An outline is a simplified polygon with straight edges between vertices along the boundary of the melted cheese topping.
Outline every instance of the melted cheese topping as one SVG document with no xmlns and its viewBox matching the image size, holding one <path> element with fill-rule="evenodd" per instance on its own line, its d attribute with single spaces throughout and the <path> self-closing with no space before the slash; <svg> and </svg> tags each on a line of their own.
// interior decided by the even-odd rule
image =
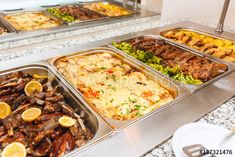
<svg viewBox="0 0 235 157">
<path fill-rule="evenodd" d="M 61 24 L 56 21 L 45 15 L 41 12 L 37 12 L 35 13 L 23 13 L 12 15 L 7 15 L 3 17 L 12 25 L 12 26 L 18 30 L 25 31 L 35 30 L 48 28 L 51 27 L 59 26 Z"/>
<path fill-rule="evenodd" d="M 130 12 L 129 12 L 125 9 L 116 5 L 105 3 L 100 2 L 102 3 L 97 3 L 85 4 L 84 7 L 93 11 L 95 11 L 106 16 L 121 16 L 130 14 Z"/>
<path fill-rule="evenodd" d="M 105 117 L 120 120 L 127 120 L 137 118 L 156 109 L 170 101 L 174 99 L 173 95 L 167 89 L 163 87 L 157 82 L 150 79 L 144 74 L 131 67 L 108 53 L 98 53 L 96 54 L 88 55 L 80 57 L 68 58 L 63 59 L 57 62 L 57 67 L 60 72 L 82 93 L 86 100 L 92 104 L 99 113 Z"/>
</svg>

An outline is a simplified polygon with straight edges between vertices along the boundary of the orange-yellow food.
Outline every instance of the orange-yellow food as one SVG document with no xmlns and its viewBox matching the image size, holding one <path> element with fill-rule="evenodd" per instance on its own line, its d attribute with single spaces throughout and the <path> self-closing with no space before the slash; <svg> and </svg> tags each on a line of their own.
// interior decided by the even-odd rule
<svg viewBox="0 0 235 157">
<path fill-rule="evenodd" d="M 26 157 L 26 155 L 27 155 L 25 146 L 21 143 L 17 142 L 14 142 L 10 144 L 5 147 L 2 153 L 2 157 Z"/>
<path fill-rule="evenodd" d="M 115 56 L 107 52 L 98 52 L 90 55 L 68 58 L 64 58 L 57 62 L 57 67 L 60 72 L 81 92 L 86 100 L 102 115 L 107 118 L 119 120 L 128 120 L 132 119 L 137 118 L 150 112 L 169 102 L 175 98 L 167 88 L 165 88 L 157 81 L 149 78 L 147 75 L 125 63 Z"/>
<path fill-rule="evenodd" d="M 64 117 L 59 118 L 59 122 L 61 126 L 66 127 L 70 127 L 74 125 L 76 121 L 72 118 L 67 116 L 62 116 Z"/>
<path fill-rule="evenodd" d="M 95 11 L 103 15 L 108 16 L 121 16 L 130 14 L 131 13 L 127 10 L 123 8 L 116 5 L 105 3 L 99 2 L 101 3 L 97 3 L 85 4 L 84 7 L 93 11 Z"/>
<path fill-rule="evenodd" d="M 9 105 L 8 104 L 4 102 L 0 102 L 0 119 L 3 119 L 11 113 L 11 109 Z"/>
<path fill-rule="evenodd" d="M 10 15 L 12 14 L 6 15 L 4 16 L 5 20 L 11 24 L 12 26 L 18 30 L 23 31 L 27 31 L 43 29 L 52 27 L 59 26 L 60 24 L 59 22 L 54 20 L 48 16 L 41 12 L 27 12 L 23 13 L 16 14 Z"/>
<path fill-rule="evenodd" d="M 27 110 L 22 113 L 22 119 L 25 121 L 30 122 L 36 120 L 41 114 L 41 110 L 38 108 L 31 108 Z"/>
<path fill-rule="evenodd" d="M 227 61 L 234 62 L 235 62 L 235 42 L 230 40 L 216 38 L 199 33 L 191 31 L 185 30 L 172 30 L 174 31 L 170 31 L 165 34 L 164 33 L 164 37 L 171 39 L 179 43 L 184 44 L 190 47 L 205 53 L 209 54 L 213 56 Z"/>
<path fill-rule="evenodd" d="M 31 80 L 33 81 L 28 82 L 25 87 L 24 90 L 26 95 L 28 96 L 36 92 L 42 92 L 43 91 L 43 87 L 41 83 L 35 80 Z"/>
</svg>

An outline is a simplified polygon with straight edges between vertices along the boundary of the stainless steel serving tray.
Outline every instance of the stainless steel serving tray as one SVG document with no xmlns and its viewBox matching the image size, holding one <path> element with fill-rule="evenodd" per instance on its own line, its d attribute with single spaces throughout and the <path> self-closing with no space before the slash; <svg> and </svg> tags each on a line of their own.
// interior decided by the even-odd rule
<svg viewBox="0 0 235 157">
<path fill-rule="evenodd" d="M 136 14 L 139 14 L 139 11 L 138 10 L 136 11 L 130 9 L 122 6 L 122 3 L 121 3 L 114 1 L 106 2 L 108 1 L 94 1 L 90 2 L 82 3 L 82 6 L 88 4 L 97 3 L 101 3 L 106 4 L 115 5 L 119 7 L 124 9 L 130 13 L 131 14 L 126 15 L 116 16 L 107 16 L 112 19 L 113 19 L 125 17 L 130 17 Z M 97 12 L 100 14 L 102 13 Z"/>
<path fill-rule="evenodd" d="M 233 42 L 234 44 L 235 42 L 235 40 L 231 38 L 227 38 L 223 36 L 219 35 L 204 31 L 205 30 L 201 30 L 191 27 L 177 27 L 175 28 L 174 28 L 163 30 L 158 34 L 160 34 L 160 38 L 164 39 L 165 40 L 181 46 L 182 47 L 184 47 L 194 51 L 200 54 L 202 54 L 209 57 L 218 59 L 223 61 L 229 63 L 235 64 L 235 62 L 230 62 L 219 58 L 214 56 L 201 51 L 191 47 L 185 44 L 181 43 L 178 42 L 168 38 L 164 37 L 165 34 L 170 31 L 177 31 L 184 30 L 198 33 L 199 34 L 200 34 L 210 37 L 217 39 L 225 40 L 229 40 Z"/>
<path fill-rule="evenodd" d="M 235 68 L 229 64 L 226 64 L 226 63 L 219 60 L 215 58 L 211 58 L 210 56 L 207 56 L 203 54 L 199 53 L 199 54 L 192 50 L 187 48 L 188 47 L 183 47 L 181 46 L 168 41 L 169 40 L 164 40 L 169 44 L 172 46 L 178 47 L 178 48 L 191 53 L 197 56 L 204 57 L 214 62 L 221 63 L 221 64 L 225 64 L 228 68 L 228 70 L 222 74 L 200 85 L 195 85 L 185 84 L 172 79 L 169 76 L 168 78 L 172 80 L 174 82 L 182 86 L 184 86 L 190 90 L 190 91 L 194 92 L 212 83 L 221 78 L 222 78 L 232 72 Z M 124 52 L 118 49 L 111 44 L 108 45 L 108 46 L 115 49 L 121 53 L 122 54 L 128 57 L 142 65 L 146 65 L 150 70 L 160 74 L 166 77 L 168 77 L 167 76 L 158 71 L 142 62 L 138 60 Z M 163 40 L 165 39 L 160 38 L 160 36 L 156 35 L 142 35 L 140 36 L 132 37 L 128 39 L 121 41 L 117 41 L 120 42 L 126 42 L 133 39 L 141 37 L 149 37 L 154 38 L 158 40 Z"/>
<path fill-rule="evenodd" d="M 53 13 L 48 12 L 47 9 L 52 8 L 60 8 L 64 6 L 77 6 L 84 7 L 78 3 L 74 3 L 76 4 L 71 4 L 59 5 L 55 7 L 50 7 L 45 10 L 48 14 L 51 14 L 51 15 L 56 17 L 58 18 L 62 21 L 68 25 L 83 25 L 84 23 L 88 23 L 100 21 L 105 20 L 111 18 L 106 16 L 105 16 L 97 12 L 90 10 L 86 8 L 84 8 L 91 12 L 94 12 L 94 14 L 98 14 L 102 16 L 104 16 L 98 19 L 96 19 L 82 20 L 75 22 L 68 22 L 59 17 L 57 17 L 58 16 L 52 14 Z"/>
<path fill-rule="evenodd" d="M 14 34 L 16 34 L 16 31 L 9 26 L 8 24 L 3 21 L 0 20 L 0 27 L 1 27 L 7 30 L 7 33 L 5 34 L 0 34 L 0 37 L 5 37 L 6 38 Z"/>
<path fill-rule="evenodd" d="M 72 108 L 76 109 L 78 114 L 80 114 L 81 113 L 85 115 L 82 117 L 85 122 L 86 126 L 91 130 L 94 135 L 93 139 L 88 142 L 88 143 L 81 147 L 76 149 L 65 155 L 66 156 L 76 155 L 76 154 L 98 142 L 103 139 L 108 137 L 108 136 L 112 135 L 112 130 L 110 126 L 98 115 L 85 106 L 80 99 L 82 99 L 77 95 L 76 95 L 74 91 L 70 87 L 66 86 L 66 85 L 58 75 L 54 73 L 53 72 L 48 64 L 40 62 L 41 63 L 37 63 L 20 67 L 0 72 L 0 81 L 2 81 L 3 80 L 5 75 L 15 72 L 20 71 L 25 72 L 31 74 L 36 74 L 44 76 L 48 76 L 49 82 L 52 82 L 52 86 L 54 87 L 59 84 L 64 90 L 61 94 L 63 95 L 66 101 Z"/>
<path fill-rule="evenodd" d="M 6 29 L 7 33 L 8 34 L 4 34 L 0 35 L 2 38 L 2 36 L 6 36 L 12 34 L 16 33 L 15 32 L 14 30 L 5 23 L 3 23 L 5 22 L 0 20 L 0 26 L 5 29 Z"/>
<path fill-rule="evenodd" d="M 0 21 L 4 22 L 4 24 L 8 25 L 12 30 L 18 32 L 10 36 L 9 34 L 7 37 L 3 36 L 0 36 L 0 43 L 11 41 L 24 40 L 24 39 L 33 37 L 40 36 L 67 31 L 73 31 L 90 27 L 99 26 L 106 24 L 110 24 L 122 21 L 125 21 L 129 19 L 133 19 L 133 20 L 145 17 L 149 17 L 154 16 L 160 14 L 150 11 L 146 10 L 143 8 L 139 9 L 138 12 L 131 15 L 124 16 L 118 17 L 108 17 L 103 19 L 91 21 L 88 21 L 69 25 L 66 23 L 57 27 L 53 27 L 39 30 L 27 31 L 16 31 L 9 23 L 4 20 L 3 15 L 10 14 L 29 12 L 42 11 L 51 16 L 51 17 L 59 20 L 58 18 L 46 12 L 46 8 L 59 6 L 64 5 L 68 5 L 72 3 L 66 3 L 62 4 L 57 4 L 53 5 L 47 4 L 40 6 L 42 7 L 34 8 L 22 8 L 9 10 L 1 11 L 0 14 Z M 122 3 L 112 0 L 108 2 L 117 5 L 121 6 Z M 130 10 L 132 9 L 132 7 L 128 5 L 128 6 L 124 8 Z M 96 2 L 105 2 L 103 1 L 96 0 L 89 3 Z M 81 5 L 86 3 L 78 2 L 74 4 L 76 4 Z"/>
<path fill-rule="evenodd" d="M 76 53 L 71 55 L 50 59 L 48 61 L 60 75 L 60 77 L 64 78 L 73 89 L 77 91 L 78 94 L 83 97 L 82 93 L 75 88 L 66 78 L 66 77 L 57 70 L 56 64 L 57 62 L 65 57 L 68 58 L 78 57 L 81 56 L 86 55 L 103 52 L 107 52 L 121 60 L 123 62 L 133 67 L 147 75 L 149 78 L 159 83 L 163 86 L 171 91 L 175 95 L 175 99 L 172 101 L 153 111 L 139 118 L 131 120 L 120 121 L 103 117 L 115 130 L 119 130 L 125 127 L 129 126 L 138 121 L 142 120 L 151 115 L 160 111 L 176 102 L 189 95 L 191 93 L 185 88 L 175 84 L 171 81 L 163 76 L 153 72 L 150 70 L 144 65 L 129 59 L 129 58 L 123 55 L 117 51 L 113 49 L 104 47 L 98 47 L 100 48 L 95 48 Z M 88 103 L 84 97 L 84 103 L 89 104 L 86 106 L 88 106 L 92 109 L 94 109 L 93 105 Z"/>
<path fill-rule="evenodd" d="M 22 10 L 18 11 L 14 11 L 9 13 L 10 12 L 3 12 L 0 14 L 0 18 L 5 24 L 6 22 L 8 26 L 15 31 L 19 33 L 33 32 L 34 34 L 35 32 L 40 33 L 42 31 L 47 30 L 56 29 L 60 27 L 63 27 L 64 26 L 64 22 L 58 18 L 49 14 L 46 12 L 42 10 L 36 10 L 38 11 L 32 10 Z M 23 14 L 25 13 L 41 13 L 45 15 L 46 16 L 47 16 L 53 20 L 54 20 L 60 24 L 59 26 L 46 28 L 45 29 L 41 28 L 43 29 L 30 30 L 26 31 L 28 30 L 19 30 L 12 25 L 11 24 L 11 23 L 7 21 L 4 17 L 4 16 L 9 15 L 14 15 Z"/>
</svg>

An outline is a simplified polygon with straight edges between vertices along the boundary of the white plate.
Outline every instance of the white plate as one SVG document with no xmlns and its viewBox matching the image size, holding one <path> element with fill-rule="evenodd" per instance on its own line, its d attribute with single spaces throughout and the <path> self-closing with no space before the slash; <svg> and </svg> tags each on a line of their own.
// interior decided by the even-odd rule
<svg viewBox="0 0 235 157">
<path fill-rule="evenodd" d="M 217 155 L 215 156 L 222 157 L 235 157 L 235 137 L 233 137 L 221 146 L 220 145 L 221 140 L 226 136 L 229 131 L 229 130 L 225 129 L 225 128 L 210 124 L 206 123 L 191 123 L 183 126 L 178 129 L 175 133 L 172 140 L 172 146 L 176 157 L 187 157 L 184 153 L 182 149 L 186 146 L 194 144 L 201 144 L 210 150 L 232 150 L 232 154 L 227 154 Z"/>
</svg>

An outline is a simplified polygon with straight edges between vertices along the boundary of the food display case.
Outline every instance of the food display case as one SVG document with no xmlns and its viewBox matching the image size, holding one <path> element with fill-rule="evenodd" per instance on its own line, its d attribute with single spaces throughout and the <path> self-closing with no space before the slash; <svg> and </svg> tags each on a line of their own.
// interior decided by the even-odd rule
<svg viewBox="0 0 235 157">
<path fill-rule="evenodd" d="M 122 21 L 126 21 L 132 19 L 136 19 L 146 17 L 150 17 L 158 14 L 141 8 L 137 9 L 130 5 L 123 6 L 123 3 L 115 1 L 92 1 L 90 2 L 82 2 L 70 3 L 64 4 L 64 3 L 53 5 L 43 5 L 36 7 L 28 8 L 24 8 L 8 10 L 4 10 L 0 12 L 0 21 L 4 23 L 9 27 L 14 30 L 15 34 L 7 38 L 0 37 L 0 42 L 12 41 L 44 35 L 85 28 L 88 27 L 92 27 L 110 23 L 114 23 Z"/>
<path fill-rule="evenodd" d="M 10 152 L 8 146 L 18 143 L 26 156 L 72 156 L 91 157 L 95 156 L 122 157 L 143 156 L 151 149 L 163 143 L 173 135 L 176 129 L 187 123 L 194 122 L 217 108 L 235 95 L 235 68 L 234 64 L 235 48 L 235 38 L 234 33 L 224 32 L 218 35 L 213 28 L 190 22 L 184 21 L 127 34 L 112 37 L 82 44 L 75 44 L 76 40 L 67 43 L 68 46 L 59 45 L 53 46 L 53 41 L 46 43 L 40 43 L 24 46 L 28 48 L 35 49 L 38 55 L 45 55 L 46 59 L 9 69 L 0 71 L 0 108 L 5 107 L 6 112 L 0 112 L 0 155 L 4 155 Z M 151 11 L 145 11 L 140 8 L 136 10 L 119 2 L 113 1 L 94 1 L 90 2 L 77 2 L 65 4 L 46 5 L 36 8 L 0 12 L 0 41 L 24 39 L 42 35 L 74 30 L 84 27 L 101 26 L 106 23 L 113 23 L 119 21 L 154 15 Z M 37 110 L 38 115 L 30 113 L 30 109 Z M 46 47 L 40 51 L 35 45 Z M 89 36 L 88 32 L 83 36 Z"/>
</svg>

